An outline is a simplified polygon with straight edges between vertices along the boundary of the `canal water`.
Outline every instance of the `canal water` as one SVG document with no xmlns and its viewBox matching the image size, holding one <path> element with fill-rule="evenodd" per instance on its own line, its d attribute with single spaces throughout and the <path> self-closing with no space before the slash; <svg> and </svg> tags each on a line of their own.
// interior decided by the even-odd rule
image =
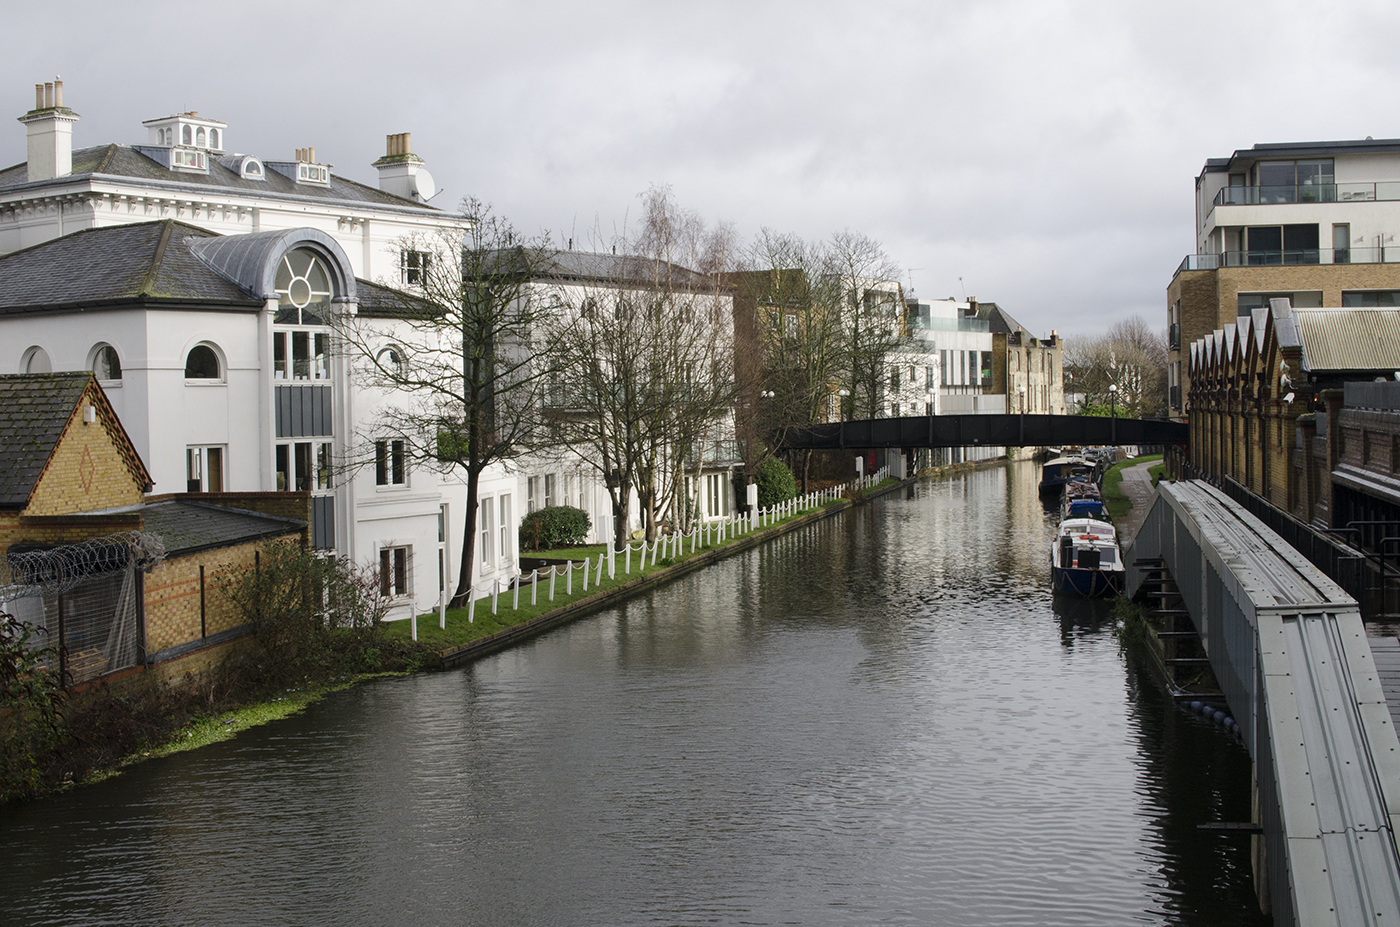
<svg viewBox="0 0 1400 927">
<path fill-rule="evenodd" d="M 374 682 L 329 698 L 304 713 L 204 749 L 144 764 L 108 782 L 0 813 L 0 922 L 31 925 L 440 925 L 938 924 L 963 925 L 1260 924 L 1250 886 L 1246 837 L 1201 835 L 1198 822 L 1249 820 L 1249 765 L 1244 751 L 1217 728 L 1175 709 L 1121 647 L 1106 604 L 1054 600 L 1048 590 L 1048 548 L 1054 524 L 1037 499 L 1035 467 L 1024 463 L 916 487 L 861 507 L 461 670 Z"/>
</svg>

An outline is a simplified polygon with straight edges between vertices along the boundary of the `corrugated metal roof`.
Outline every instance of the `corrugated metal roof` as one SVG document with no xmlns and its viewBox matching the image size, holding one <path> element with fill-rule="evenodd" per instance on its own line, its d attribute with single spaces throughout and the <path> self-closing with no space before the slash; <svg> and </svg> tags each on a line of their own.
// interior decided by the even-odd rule
<svg viewBox="0 0 1400 927">
<path fill-rule="evenodd" d="M 1309 371 L 1400 370 L 1400 309 L 1303 309 L 1293 308 L 1292 312 L 1302 344 L 1306 364 Z"/>
</svg>

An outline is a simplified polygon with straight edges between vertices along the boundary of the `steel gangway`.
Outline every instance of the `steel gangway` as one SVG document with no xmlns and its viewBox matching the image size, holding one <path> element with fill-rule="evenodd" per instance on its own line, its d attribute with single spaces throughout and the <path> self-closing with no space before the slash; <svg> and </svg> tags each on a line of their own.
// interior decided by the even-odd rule
<svg viewBox="0 0 1400 927">
<path fill-rule="evenodd" d="M 1261 900 L 1279 925 L 1400 925 L 1400 859 L 1395 842 L 1400 819 L 1400 747 L 1357 602 L 1244 508 L 1204 481 L 1160 483 L 1145 521 L 1124 555 L 1128 566 L 1127 591 L 1132 597 L 1164 569 L 1173 579 L 1254 762 L 1257 791 L 1257 819 L 1264 843 L 1262 871 L 1256 871 Z"/>
</svg>

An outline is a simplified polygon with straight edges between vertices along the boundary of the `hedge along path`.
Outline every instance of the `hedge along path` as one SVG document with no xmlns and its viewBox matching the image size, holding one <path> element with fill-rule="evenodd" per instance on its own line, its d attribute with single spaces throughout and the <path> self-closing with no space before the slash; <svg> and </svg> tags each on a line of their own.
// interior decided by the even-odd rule
<svg viewBox="0 0 1400 927">
<path fill-rule="evenodd" d="M 388 625 L 390 636 L 408 636 L 435 650 L 437 659 L 429 664 L 443 667 L 489 653 L 663 582 L 680 576 L 851 504 L 849 496 L 875 489 L 888 480 L 888 471 L 884 469 L 855 481 L 798 497 L 773 506 L 702 525 L 688 533 L 663 535 L 654 542 L 635 541 L 614 549 L 611 544 L 578 560 L 492 583 L 477 593 L 466 608 L 446 609 L 440 598 L 436 622 L 420 626 L 418 617 Z M 903 484 L 893 480 L 891 490 Z"/>
</svg>

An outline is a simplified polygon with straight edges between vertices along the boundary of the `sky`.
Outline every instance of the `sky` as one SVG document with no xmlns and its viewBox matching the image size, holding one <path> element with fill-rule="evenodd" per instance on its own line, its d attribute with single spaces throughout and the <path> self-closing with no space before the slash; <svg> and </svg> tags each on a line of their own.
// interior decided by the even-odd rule
<svg viewBox="0 0 1400 927">
<path fill-rule="evenodd" d="M 270 159 L 291 159 L 296 148 L 311 146 L 337 173 L 373 185 L 386 134 L 408 132 L 441 191 L 432 203 L 451 210 L 466 195 L 489 203 L 524 233 L 552 233 L 555 243 L 611 240 L 635 222 L 644 190 L 668 184 L 677 202 L 713 224 L 730 223 L 744 242 L 766 228 L 815 240 L 849 229 L 879 240 L 919 297 L 995 300 L 1034 333 L 1089 337 L 1132 315 L 1165 327 L 1165 290 L 1178 263 L 1194 247 L 1193 182 L 1206 160 L 1263 142 L 1399 137 L 1400 60 L 1390 42 L 1400 24 L 1400 4 L 1351 0 L 1330 3 L 1005 0 L 844 3 L 709 0 L 706 4 L 512 2 L 120 3 L 71 0 L 60 9 L 39 2 L 7 5 L 0 102 L 16 118 L 33 107 L 33 84 L 62 76 L 66 104 L 80 114 L 73 145 L 145 142 L 144 120 L 192 110 L 227 123 L 226 148 Z M 0 166 L 25 160 L 25 128 L 14 122 L 0 136 Z"/>
</svg>

